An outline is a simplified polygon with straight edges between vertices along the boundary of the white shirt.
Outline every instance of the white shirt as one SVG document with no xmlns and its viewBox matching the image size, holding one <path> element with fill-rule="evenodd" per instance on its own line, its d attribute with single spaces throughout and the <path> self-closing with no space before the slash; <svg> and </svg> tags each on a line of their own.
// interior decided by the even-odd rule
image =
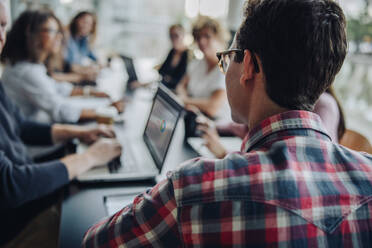
<svg viewBox="0 0 372 248">
<path fill-rule="evenodd" d="M 207 98 L 211 97 L 214 92 L 218 90 L 226 90 L 225 85 L 225 77 L 222 73 L 217 66 L 208 73 L 208 67 L 207 63 L 205 59 L 200 60 L 194 59 L 188 66 L 187 74 L 189 77 L 189 81 L 187 86 L 187 90 L 189 95 L 194 98 Z M 227 100 L 227 95 L 223 105 L 216 115 L 217 119 L 230 120 L 230 111 Z"/>
<path fill-rule="evenodd" d="M 219 70 L 218 65 L 209 72 L 208 71 L 208 66 L 206 60 L 202 59 L 203 60 L 193 60 L 188 66 L 187 74 L 190 78 L 189 82 L 187 86 L 187 90 L 190 96 L 196 98 L 207 98 L 211 96 L 216 90 L 225 90 L 225 79 L 223 74 Z"/>
<path fill-rule="evenodd" d="M 17 104 L 25 115 L 34 120 L 45 122 L 70 122 L 74 123 L 78 121 L 80 117 L 82 109 L 70 103 L 68 98 L 71 94 L 73 87 L 70 83 L 60 83 L 48 76 L 46 67 L 42 64 L 26 62 L 20 62 L 13 65 L 6 65 L 2 75 L 2 80 L 4 88 L 9 97 Z"/>
</svg>

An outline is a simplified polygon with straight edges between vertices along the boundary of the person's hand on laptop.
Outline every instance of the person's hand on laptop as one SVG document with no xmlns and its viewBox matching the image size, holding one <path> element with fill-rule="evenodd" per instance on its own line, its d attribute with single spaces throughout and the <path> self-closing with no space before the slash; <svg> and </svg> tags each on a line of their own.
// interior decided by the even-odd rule
<svg viewBox="0 0 372 248">
<path fill-rule="evenodd" d="M 103 137 L 109 138 L 113 138 L 116 137 L 115 133 L 112 127 L 110 126 L 101 124 L 96 126 L 90 127 L 82 127 L 82 129 L 78 135 L 77 138 L 82 142 L 87 144 L 91 144 L 99 139 Z"/>
<path fill-rule="evenodd" d="M 197 116 L 196 121 L 198 124 L 197 129 L 200 134 L 201 132 L 201 137 L 203 138 L 205 142 L 204 144 L 217 158 L 221 159 L 225 157 L 227 153 L 226 149 L 225 148 L 220 141 L 220 137 L 217 130 L 215 123 L 199 111 L 198 114 L 198 118 Z"/>
<path fill-rule="evenodd" d="M 123 113 L 125 107 L 125 103 L 124 99 L 120 100 L 119 100 L 112 103 L 111 104 L 110 106 L 112 106 L 116 108 L 118 112 L 119 113 Z"/>
<path fill-rule="evenodd" d="M 95 167 L 107 164 L 107 163 L 121 155 L 122 147 L 119 142 L 115 139 L 109 138 L 101 138 L 88 148 L 84 153 L 80 154 L 75 154 L 62 158 L 61 161 L 66 167 L 70 180 Z"/>
<path fill-rule="evenodd" d="M 100 91 L 92 90 L 90 93 L 91 96 L 98 98 L 111 98 L 109 97 L 111 96 L 106 93 L 102 91 Z"/>
<path fill-rule="evenodd" d="M 120 143 L 119 143 L 117 139 L 107 138 L 101 138 L 87 149 L 87 151 L 85 152 L 92 161 L 90 162 L 94 165 L 92 167 L 103 165 L 120 156 L 122 152 L 122 147 Z"/>
<path fill-rule="evenodd" d="M 147 82 L 145 83 L 137 81 L 132 81 L 134 82 L 131 82 L 129 87 L 130 87 L 131 90 L 135 90 L 139 88 L 143 88 L 150 87 L 152 83 L 151 82 Z"/>
<path fill-rule="evenodd" d="M 225 157 L 227 153 L 226 149 L 225 148 L 221 143 L 220 141 L 220 137 L 214 124 L 210 126 L 211 120 L 210 122 L 206 122 L 200 123 L 199 121 L 199 126 L 198 124 L 197 129 L 202 133 L 202 137 L 205 141 L 204 145 L 218 158 L 221 159 Z"/>
</svg>

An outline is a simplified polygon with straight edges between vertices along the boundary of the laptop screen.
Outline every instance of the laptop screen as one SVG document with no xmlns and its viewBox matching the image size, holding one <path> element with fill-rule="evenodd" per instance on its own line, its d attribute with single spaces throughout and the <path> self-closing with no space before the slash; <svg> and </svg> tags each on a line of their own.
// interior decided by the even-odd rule
<svg viewBox="0 0 372 248">
<path fill-rule="evenodd" d="M 145 130 L 144 135 L 144 139 L 155 162 L 159 170 L 161 170 L 164 160 L 179 118 L 183 108 L 170 97 L 169 95 L 159 88 L 155 98 L 153 104 L 147 124 Z"/>
</svg>

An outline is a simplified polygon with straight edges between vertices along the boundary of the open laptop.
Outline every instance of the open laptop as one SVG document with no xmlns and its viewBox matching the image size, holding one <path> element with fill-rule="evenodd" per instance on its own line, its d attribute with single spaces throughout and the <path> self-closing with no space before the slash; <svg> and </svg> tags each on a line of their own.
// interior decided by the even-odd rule
<svg viewBox="0 0 372 248">
<path fill-rule="evenodd" d="M 134 66 L 133 59 L 129 57 L 124 55 L 120 55 L 120 56 L 124 62 L 125 68 L 127 72 L 128 76 L 127 85 L 127 90 L 129 91 L 131 90 L 130 85 L 133 82 L 138 81 L 138 76 Z"/>
<path fill-rule="evenodd" d="M 142 138 L 135 139 L 131 138 L 120 140 L 120 142 L 123 146 L 123 153 L 118 163 L 113 163 L 92 169 L 77 178 L 79 182 L 107 181 L 121 181 L 142 180 L 154 178 L 161 172 L 167 153 L 171 141 L 178 122 L 182 114 L 183 110 L 182 104 L 178 102 L 174 95 L 163 86 L 159 86 L 158 90 L 154 98 L 151 109 Z M 79 145 L 77 153 L 82 153 L 87 146 Z"/>
</svg>

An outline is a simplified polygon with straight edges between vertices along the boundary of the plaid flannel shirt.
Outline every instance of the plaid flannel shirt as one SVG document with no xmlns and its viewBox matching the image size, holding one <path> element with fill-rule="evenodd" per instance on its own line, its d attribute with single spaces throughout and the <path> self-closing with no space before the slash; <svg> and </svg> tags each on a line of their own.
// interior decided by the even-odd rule
<svg viewBox="0 0 372 248">
<path fill-rule="evenodd" d="M 302 247 L 372 247 L 372 157 L 366 154 L 355 152 L 332 142 L 322 127 L 320 119 L 317 115 L 306 111 L 291 111 L 267 118 L 257 127 L 250 131 L 243 144 L 241 152 L 230 154 L 222 160 L 194 159 L 170 174 L 167 180 L 163 181 L 147 192 L 135 198 L 133 204 L 124 208 L 113 216 L 91 227 L 86 234 L 83 243 L 83 247 Z"/>
</svg>

